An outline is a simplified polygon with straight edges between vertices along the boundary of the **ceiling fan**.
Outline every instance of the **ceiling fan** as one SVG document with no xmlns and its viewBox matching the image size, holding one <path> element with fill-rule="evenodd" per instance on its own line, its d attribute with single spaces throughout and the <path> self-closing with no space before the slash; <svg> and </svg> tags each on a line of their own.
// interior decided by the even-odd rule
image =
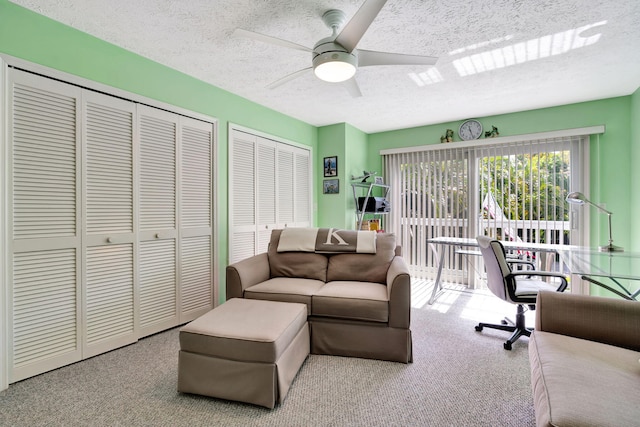
<svg viewBox="0 0 640 427">
<path fill-rule="evenodd" d="M 270 84 L 268 88 L 273 89 L 312 70 L 319 79 L 333 83 L 342 82 L 353 97 L 358 97 L 362 95 L 359 87 L 354 77 L 358 67 L 381 65 L 434 65 L 438 58 L 429 56 L 411 55 L 356 49 L 358 43 L 385 4 L 387 0 L 365 0 L 365 2 L 347 24 L 338 32 L 347 19 L 345 15 L 341 10 L 332 9 L 325 12 L 322 17 L 323 22 L 332 30 L 332 35 L 318 41 L 312 49 L 296 43 L 266 35 L 242 29 L 237 29 L 233 32 L 235 36 L 252 38 L 264 42 L 312 53 L 312 66 L 294 72 Z"/>
</svg>

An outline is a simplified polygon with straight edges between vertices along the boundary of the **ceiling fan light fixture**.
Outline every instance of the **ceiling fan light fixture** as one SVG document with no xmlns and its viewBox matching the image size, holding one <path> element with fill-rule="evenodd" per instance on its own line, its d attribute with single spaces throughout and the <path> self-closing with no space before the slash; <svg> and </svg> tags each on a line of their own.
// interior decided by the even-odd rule
<svg viewBox="0 0 640 427">
<path fill-rule="evenodd" d="M 318 78 L 324 81 L 333 83 L 346 81 L 355 75 L 357 68 L 357 60 L 355 56 L 346 52 L 327 52 L 317 56 L 313 59 L 314 73 Z"/>
</svg>

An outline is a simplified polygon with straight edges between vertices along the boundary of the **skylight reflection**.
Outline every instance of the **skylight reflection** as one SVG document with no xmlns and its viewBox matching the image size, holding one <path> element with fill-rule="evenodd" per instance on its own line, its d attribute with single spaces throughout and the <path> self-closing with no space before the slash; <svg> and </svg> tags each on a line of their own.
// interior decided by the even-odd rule
<svg viewBox="0 0 640 427">
<path fill-rule="evenodd" d="M 408 73 L 409 77 L 413 80 L 416 85 L 420 87 L 440 82 L 442 82 L 444 79 L 440 72 L 434 67 L 433 67 L 424 72 L 418 73 Z"/>
<path fill-rule="evenodd" d="M 453 65 L 462 77 L 502 68 L 561 54 L 597 43 L 601 37 L 601 33 L 583 37 L 582 33 L 593 28 L 599 27 L 607 24 L 606 20 L 573 29 L 517 43 L 500 48 L 470 55 L 453 61 Z M 475 49 L 480 45 L 485 46 L 501 40 L 507 40 L 514 37 L 508 36 L 501 39 L 497 39 L 453 51 L 450 55 Z"/>
</svg>

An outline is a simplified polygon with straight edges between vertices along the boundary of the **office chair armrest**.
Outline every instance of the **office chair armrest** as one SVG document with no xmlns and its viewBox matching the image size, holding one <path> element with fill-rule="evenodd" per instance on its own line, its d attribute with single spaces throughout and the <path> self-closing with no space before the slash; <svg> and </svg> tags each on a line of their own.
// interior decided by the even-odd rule
<svg viewBox="0 0 640 427">
<path fill-rule="evenodd" d="M 516 271 L 511 273 L 511 276 L 525 276 L 532 277 L 530 276 L 551 277 L 555 277 L 561 279 L 561 283 L 557 290 L 558 292 L 562 292 L 567 288 L 568 284 L 567 278 L 564 274 L 555 272 L 539 271 L 535 271 L 527 270 L 520 272 Z"/>
<path fill-rule="evenodd" d="M 518 264 L 525 265 L 531 268 L 531 270 L 535 270 L 535 264 L 531 261 L 524 260 L 512 258 L 506 258 L 506 262 L 509 264 Z"/>
</svg>

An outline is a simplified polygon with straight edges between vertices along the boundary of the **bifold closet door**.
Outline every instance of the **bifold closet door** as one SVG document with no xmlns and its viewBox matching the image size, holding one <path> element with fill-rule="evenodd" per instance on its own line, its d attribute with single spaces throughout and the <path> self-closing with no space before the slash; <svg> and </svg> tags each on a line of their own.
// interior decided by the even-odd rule
<svg viewBox="0 0 640 427">
<path fill-rule="evenodd" d="M 196 318 L 213 308 L 216 295 L 214 291 L 213 248 L 213 209 L 214 129 L 212 124 L 181 116 L 177 143 L 180 148 L 179 171 L 180 180 L 179 191 L 179 281 L 178 292 L 180 304 L 180 324 Z"/>
<path fill-rule="evenodd" d="M 256 166 L 257 158 L 256 154 L 257 136 L 248 133 L 232 129 L 230 133 L 231 144 L 229 154 L 230 173 L 229 178 L 229 226 L 230 230 L 229 249 L 229 262 L 233 263 L 252 256 L 256 253 Z"/>
<path fill-rule="evenodd" d="M 306 227 L 311 225 L 311 196 L 312 192 L 310 171 L 312 167 L 309 150 L 285 144 L 279 144 L 277 152 L 277 216 L 277 222 L 278 228 L 295 227 Z"/>
<path fill-rule="evenodd" d="M 256 165 L 255 163 L 257 181 L 256 186 L 257 187 L 256 196 L 257 203 L 256 208 L 256 231 L 257 235 L 256 244 L 256 253 L 262 253 L 267 251 L 273 229 L 277 228 L 277 192 L 275 176 L 276 176 L 277 166 L 276 162 L 279 143 L 269 139 L 258 137 L 256 151 Z"/>
<path fill-rule="evenodd" d="M 9 242 L 6 257 L 9 291 L 7 301 L 9 382 L 14 382 L 135 342 L 138 338 L 164 330 L 193 319 L 211 309 L 217 296 L 214 280 L 213 188 L 215 124 L 156 109 L 15 69 L 8 68 L 7 93 L 9 143 L 7 149 L 7 217 Z"/>
<path fill-rule="evenodd" d="M 84 301 L 84 346 L 83 357 L 89 357 L 136 341 L 136 307 L 138 303 L 135 280 L 136 274 L 136 248 L 134 200 L 136 196 L 134 189 L 133 150 L 135 104 L 130 102 L 92 92 L 84 91 L 83 96 L 84 111 L 83 131 L 84 160 L 83 164 L 84 188 L 83 204 L 85 237 L 83 244 L 85 257 L 83 281 L 85 286 Z"/>
<path fill-rule="evenodd" d="M 14 382 L 81 359 L 81 330 L 79 326 L 81 299 L 80 276 L 81 268 L 80 209 L 80 183 L 76 168 L 80 161 L 78 118 L 80 114 L 80 89 L 9 68 L 9 145 L 8 196 L 11 251 L 7 259 L 7 267 L 11 282 L 7 317 L 10 327 L 8 347 L 9 365 L 9 382 Z"/>
<path fill-rule="evenodd" d="M 149 335 L 177 325 L 178 320 L 177 259 L 178 254 L 177 205 L 177 140 L 179 116 L 175 114 L 145 106 L 138 106 L 139 134 L 139 225 L 140 254 L 139 259 L 139 300 L 140 336 Z"/>
<path fill-rule="evenodd" d="M 277 174 L 277 228 L 296 227 L 306 227 L 311 225 L 311 196 L 312 192 L 310 171 L 312 167 L 310 160 L 310 154 L 309 150 L 285 144 L 278 144 L 276 156 Z"/>
<path fill-rule="evenodd" d="M 293 179 L 294 185 L 294 205 L 293 222 L 295 227 L 307 227 L 311 226 L 311 217 L 312 209 L 311 200 L 312 188 L 310 171 L 312 170 L 311 157 L 309 150 L 294 147 L 293 153 L 294 159 Z"/>
<path fill-rule="evenodd" d="M 236 262 L 267 250 L 271 232 L 275 228 L 311 226 L 311 156 L 309 150 L 238 130 L 232 129 L 230 133 L 230 142 L 229 219 L 230 227 L 229 258 L 231 263 Z"/>
<path fill-rule="evenodd" d="M 9 172 L 9 219 L 12 241 L 8 267 L 11 283 L 9 290 L 9 381 L 14 382 L 81 359 L 81 331 L 78 325 L 81 301 L 80 278 L 80 184 L 76 166 L 81 159 L 76 143 L 79 133 L 80 88 L 9 69 Z"/>
<path fill-rule="evenodd" d="M 278 148 L 276 156 L 277 172 L 277 224 L 278 228 L 294 227 L 294 158 L 293 147 L 282 144 Z"/>
<path fill-rule="evenodd" d="M 267 251 L 272 229 L 277 228 L 277 196 L 278 192 L 276 175 L 278 170 L 277 157 L 279 143 L 272 140 L 240 131 L 234 130 L 232 134 L 233 140 L 231 158 L 232 171 L 230 182 L 231 194 L 230 219 L 232 240 L 230 244 L 230 259 L 234 262 L 247 258 L 255 254 Z"/>
</svg>

